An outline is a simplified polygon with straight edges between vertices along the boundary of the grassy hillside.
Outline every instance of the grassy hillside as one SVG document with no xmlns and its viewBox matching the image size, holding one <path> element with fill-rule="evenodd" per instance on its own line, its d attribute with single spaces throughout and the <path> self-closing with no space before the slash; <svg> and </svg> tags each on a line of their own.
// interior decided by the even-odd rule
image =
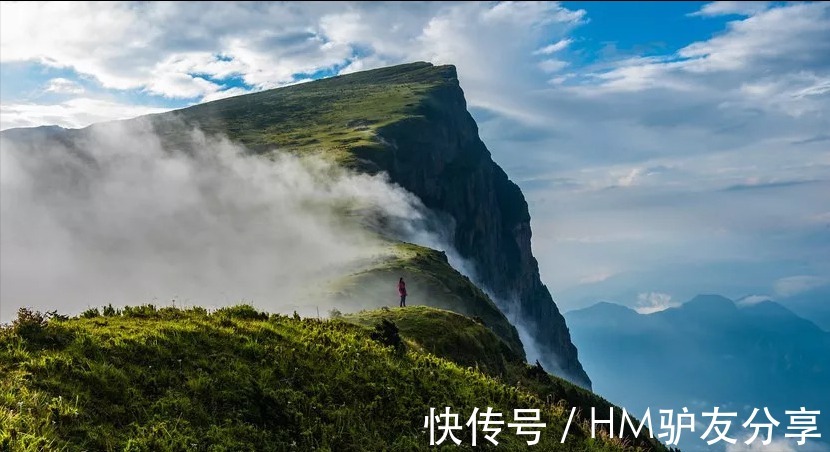
<svg viewBox="0 0 830 452">
<path fill-rule="evenodd" d="M 223 135 L 259 153 L 280 149 L 293 152 L 314 152 L 330 157 L 351 167 L 355 162 L 354 150 L 370 151 L 384 149 L 385 145 L 375 134 L 381 128 L 407 119 L 422 117 L 424 105 L 431 103 L 435 89 L 447 83 L 457 83 L 455 68 L 451 66 L 436 67 L 428 63 L 417 62 L 334 77 L 209 102 L 178 110 L 119 121 L 135 125 L 145 120 L 153 127 L 146 132 L 158 137 L 166 148 L 191 149 L 198 145 L 187 132 L 196 128 L 209 135 Z M 54 140 L 66 145 L 82 145 L 87 133 L 96 128 L 109 128 L 112 122 L 102 122 L 83 129 L 64 129 L 57 127 L 45 127 L 5 130 L 2 135 L 11 139 L 33 139 Z"/>
<path fill-rule="evenodd" d="M 405 277 L 409 294 L 407 306 L 425 305 L 449 310 L 471 317 L 477 318 L 503 340 L 514 354 L 524 359 L 524 349 L 515 328 L 487 295 L 467 278 L 452 267 L 443 253 L 429 248 L 406 243 L 399 243 L 394 246 L 389 258 L 371 267 L 359 272 L 342 278 L 333 284 L 333 300 L 345 311 L 349 311 L 348 306 L 355 306 L 379 308 L 383 306 L 397 305 L 397 282 L 399 277 Z"/>
<path fill-rule="evenodd" d="M 342 316 L 343 320 L 368 327 L 375 325 L 384 320 L 391 321 L 399 328 L 400 334 L 412 348 L 441 357 L 469 369 L 474 369 L 508 385 L 515 386 L 545 401 L 579 407 L 580 418 L 585 422 L 590 422 L 590 408 L 595 407 L 599 413 L 607 413 L 610 407 L 615 410 L 615 419 L 621 419 L 621 410 L 599 396 L 556 376 L 550 375 L 537 365 L 529 365 L 522 356 L 516 354 L 489 329 L 483 326 L 479 319 L 473 319 L 449 311 L 420 306 L 402 309 L 398 308 L 368 311 Z M 626 437 L 627 443 L 646 448 L 662 448 L 659 444 L 638 439 L 630 435 Z"/>
<path fill-rule="evenodd" d="M 450 406 L 464 414 L 476 407 L 490 406 L 505 412 L 518 407 L 539 407 L 547 424 L 539 450 L 626 450 L 620 440 L 588 439 L 584 425 L 575 425 L 564 446 L 558 443 L 568 415 L 565 404 L 546 404 L 535 391 L 510 386 L 493 377 L 421 351 L 431 344 L 402 351 L 373 338 L 371 330 L 341 321 L 325 321 L 264 314 L 244 305 L 209 313 L 199 308 L 184 310 L 146 306 L 123 310 L 90 311 L 73 320 L 54 315 L 49 321 L 35 314 L 23 313 L 13 325 L 0 329 L 0 450 L 426 450 L 428 439 L 421 426 L 430 406 Z M 424 327 L 435 327 L 443 315 L 456 324 L 465 322 L 456 316 L 421 309 L 398 319 L 404 324 L 423 316 Z M 503 450 L 523 450 L 524 442 L 510 430 L 498 435 Z M 470 348 L 460 355 L 471 356 L 479 351 Z M 469 330 L 471 337 L 493 341 Z M 402 331 L 415 332 L 410 323 Z"/>
<path fill-rule="evenodd" d="M 276 147 L 289 150 L 322 152 L 334 156 L 343 163 L 351 163 L 354 157 L 350 151 L 356 148 L 383 147 L 375 136 L 375 131 L 384 126 L 409 118 L 419 116 L 419 104 L 428 101 L 430 89 L 455 78 L 455 70 L 450 66 L 436 68 L 427 63 L 413 63 L 325 79 L 202 104 L 178 111 L 149 116 L 160 136 L 169 143 L 188 146 L 181 134 L 182 124 L 197 126 L 205 132 L 222 134 L 257 151 L 266 151 Z"/>
<path fill-rule="evenodd" d="M 524 358 L 514 352 L 506 343 L 477 321 L 450 311 L 421 306 L 403 308 L 396 308 L 367 311 L 343 316 L 343 320 L 370 328 L 386 319 L 396 324 L 402 337 L 409 341 L 410 345 L 418 350 L 448 359 L 464 367 L 476 368 L 486 374 L 496 376 L 507 376 L 509 366 L 515 363 L 524 363 Z"/>
</svg>

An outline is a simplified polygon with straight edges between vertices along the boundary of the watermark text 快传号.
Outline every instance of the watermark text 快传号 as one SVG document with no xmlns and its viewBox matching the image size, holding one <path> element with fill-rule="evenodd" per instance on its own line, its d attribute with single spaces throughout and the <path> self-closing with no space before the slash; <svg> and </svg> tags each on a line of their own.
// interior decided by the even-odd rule
<svg viewBox="0 0 830 452">
<path fill-rule="evenodd" d="M 501 412 L 493 411 L 492 406 L 482 410 L 476 407 L 469 416 L 462 419 L 460 414 L 452 411 L 450 407 L 446 407 L 441 412 L 432 407 L 424 420 L 424 427 L 428 432 L 430 445 L 441 445 L 448 441 L 459 445 L 463 442 L 456 436 L 467 430 L 470 434 L 472 447 L 484 441 L 498 446 L 498 436 L 506 427 L 525 439 L 529 446 L 539 443 L 543 430 L 547 424 L 541 421 L 540 409 L 514 409 L 512 418 L 507 421 Z M 638 427 L 624 408 L 619 419 L 615 422 L 613 408 L 609 408 L 608 417 L 601 418 L 595 409 L 591 406 L 591 436 L 595 439 L 598 428 L 604 425 L 609 437 L 615 437 L 615 425 L 620 425 L 616 431 L 621 438 L 627 425 L 636 438 L 646 427 L 649 437 L 654 437 L 650 408 L 646 410 Z M 658 410 L 660 422 L 657 437 L 668 445 L 677 445 L 684 430 L 695 433 L 695 413 L 691 413 L 684 407 L 681 413 L 666 409 Z M 808 438 L 822 438 L 817 428 L 817 417 L 821 414 L 819 410 L 808 411 L 804 406 L 797 410 L 787 410 L 784 414 L 789 418 L 785 430 L 785 438 L 797 438 L 797 445 L 803 445 Z M 738 420 L 738 412 L 721 412 L 717 406 L 712 411 L 701 413 L 701 417 L 709 419 L 708 427 L 700 437 L 710 445 L 723 441 L 734 445 L 738 440 L 729 434 L 733 420 Z M 740 426 L 753 434 L 743 443 L 750 445 L 762 435 L 761 444 L 766 445 L 771 443 L 774 429 L 782 425 L 765 407 L 761 410 L 756 407 Z M 564 444 L 577 410 L 573 407 L 559 441 Z"/>
</svg>

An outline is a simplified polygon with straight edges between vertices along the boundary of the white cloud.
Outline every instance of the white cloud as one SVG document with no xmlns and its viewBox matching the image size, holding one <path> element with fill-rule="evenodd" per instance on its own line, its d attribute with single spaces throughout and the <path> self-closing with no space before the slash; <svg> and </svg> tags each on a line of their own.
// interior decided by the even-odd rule
<svg viewBox="0 0 830 452">
<path fill-rule="evenodd" d="M 736 304 L 740 306 L 749 306 L 757 304 L 766 301 L 770 301 L 771 297 L 764 295 L 750 295 L 740 299 L 736 301 Z"/>
<path fill-rule="evenodd" d="M 819 3 L 811 4 L 796 4 L 783 8 L 774 8 L 756 14 L 745 20 L 729 22 L 729 33 L 717 36 L 707 41 L 696 42 L 682 49 L 678 53 L 681 57 L 692 59 L 682 64 L 683 68 L 691 72 L 702 72 L 746 68 L 750 63 L 759 62 L 791 63 L 777 68 L 772 68 L 773 72 L 789 71 L 798 66 L 808 69 L 816 63 L 820 63 L 824 57 L 817 55 L 794 55 L 790 53 L 801 49 L 807 43 L 815 46 L 816 50 L 827 49 L 829 44 L 825 42 L 810 43 L 809 41 L 826 38 L 830 33 L 827 27 L 830 20 L 826 15 L 830 6 Z M 763 69 L 752 67 L 752 72 Z"/>
<path fill-rule="evenodd" d="M 218 81 L 235 75 L 257 90 L 292 84 L 305 74 L 345 67 L 343 73 L 414 60 L 457 64 L 471 103 L 521 115 L 520 111 L 494 90 L 523 67 L 537 74 L 565 67 L 565 61 L 549 60 L 537 68 L 528 59 L 540 45 L 582 21 L 584 10 L 569 10 L 554 2 L 452 3 L 198 3 L 60 3 L 3 3 L 0 56 L 3 62 L 33 61 L 53 67 L 68 68 L 95 79 L 106 89 L 136 89 L 170 98 L 218 98 L 229 88 Z M 568 40 L 561 40 L 548 50 L 566 46 Z M 529 81 L 534 74 L 523 75 Z"/>
<path fill-rule="evenodd" d="M 689 44 L 668 58 L 635 58 L 619 62 L 610 70 L 597 74 L 603 88 L 612 91 L 638 91 L 663 87 L 678 90 L 706 91 L 716 89 L 728 95 L 733 92 L 742 100 L 742 88 L 747 80 L 768 85 L 777 93 L 807 83 L 801 90 L 816 86 L 816 92 L 821 92 L 827 77 L 826 55 L 830 50 L 830 5 L 823 3 L 800 3 L 782 7 L 760 10 L 744 20 L 729 22 L 727 32 L 710 39 Z M 799 78 L 806 81 L 799 84 Z"/>
<path fill-rule="evenodd" d="M 616 274 L 616 272 L 608 271 L 601 271 L 596 273 L 595 273 L 584 276 L 579 281 L 580 284 L 589 284 L 598 283 L 606 280 Z"/>
<path fill-rule="evenodd" d="M 246 89 L 237 87 L 233 87 L 222 91 L 218 91 L 214 92 L 208 94 L 203 97 L 202 102 L 209 102 L 221 99 L 247 94 L 252 91 Z"/>
<path fill-rule="evenodd" d="M 796 295 L 824 285 L 828 282 L 825 278 L 809 275 L 799 275 L 778 279 L 774 284 L 774 290 L 776 294 L 782 297 L 788 297 Z"/>
<path fill-rule="evenodd" d="M 692 16 L 711 16 L 730 15 L 734 14 L 748 16 L 758 13 L 767 9 L 771 6 L 771 2 L 763 1 L 715 1 L 705 5 L 697 12 L 690 14 Z"/>
<path fill-rule="evenodd" d="M 618 179 L 618 184 L 623 187 L 629 187 L 636 184 L 642 173 L 644 169 L 637 167 L 639 168 L 632 168 L 629 173 L 623 176 Z"/>
<path fill-rule="evenodd" d="M 566 38 L 558 41 L 554 43 L 541 48 L 535 51 L 533 55 L 549 55 L 560 51 L 566 48 L 573 40 Z"/>
<path fill-rule="evenodd" d="M 43 3 L 3 3 L 0 56 L 4 62 L 35 61 L 54 67 L 69 68 L 97 79 L 103 87 L 117 89 L 144 89 L 170 97 L 192 97 L 220 90 L 219 86 L 201 78 L 197 74 L 220 78 L 239 73 L 250 84 L 260 87 L 274 86 L 292 81 L 293 75 L 342 62 L 351 55 L 351 49 L 326 43 L 316 23 L 318 13 L 339 9 L 336 5 L 290 5 L 275 3 L 262 4 L 182 3 Z"/>
<path fill-rule="evenodd" d="M 560 71 L 569 65 L 569 63 L 565 61 L 556 59 L 547 59 L 540 62 L 539 66 L 544 72 L 551 73 L 559 72 Z"/>
<path fill-rule="evenodd" d="M 641 314 L 650 314 L 681 305 L 680 303 L 673 301 L 671 295 L 664 293 L 656 292 L 638 293 L 635 310 Z"/>
<path fill-rule="evenodd" d="M 17 127 L 33 127 L 46 124 L 72 128 L 78 128 L 87 126 L 93 123 L 115 119 L 124 119 L 147 114 L 158 113 L 169 109 L 137 105 L 133 105 L 91 98 L 74 98 L 58 104 L 0 104 L 0 130 Z"/>
<path fill-rule="evenodd" d="M 547 126 L 545 118 L 530 111 L 522 101 L 545 77 L 543 69 L 554 69 L 551 64 L 561 67 L 561 63 L 547 63 L 541 67 L 529 58 L 542 42 L 549 42 L 551 36 L 561 36 L 582 20 L 585 11 L 567 11 L 556 3 L 546 2 L 504 2 L 491 7 L 486 4 L 464 4 L 451 7 L 431 19 L 418 39 L 419 47 L 415 53 L 416 59 L 423 59 L 437 63 L 456 65 L 470 105 L 495 111 L 526 123 Z"/>
<path fill-rule="evenodd" d="M 633 299 L 637 290 L 659 280 L 679 299 L 691 298 L 704 286 L 731 296 L 767 291 L 766 283 L 786 272 L 797 275 L 806 267 L 818 275 L 827 275 L 828 243 L 821 241 L 827 222 L 823 220 L 830 163 L 825 130 L 830 130 L 830 104 L 826 88 L 830 73 L 830 3 L 787 3 L 732 21 L 723 32 L 689 45 L 678 53 L 603 61 L 586 68 L 571 67 L 567 83 L 544 90 L 516 94 L 511 98 L 545 127 L 533 140 L 511 141 L 518 123 L 495 118 L 480 127 L 497 160 L 504 163 L 509 175 L 520 174 L 519 183 L 529 196 L 534 225 L 553 223 L 553 228 L 534 228 L 534 244 L 546 282 L 572 310 L 598 298 Z M 626 273 L 585 288 L 577 284 L 584 275 L 565 268 L 624 268 Z M 562 242 L 563 233 L 622 238 L 605 244 Z M 646 239 L 625 239 L 627 231 L 644 233 Z M 748 180 L 756 183 L 740 191 Z"/>
<path fill-rule="evenodd" d="M 79 84 L 71 80 L 64 78 L 53 78 L 48 81 L 44 90 L 46 93 L 69 94 L 82 94 L 86 90 Z"/>
<path fill-rule="evenodd" d="M 200 97 L 217 92 L 220 86 L 201 77 L 195 77 L 184 73 L 164 72 L 158 76 L 153 78 L 151 82 L 146 85 L 146 90 L 154 94 L 158 94 L 170 98 L 191 98 Z"/>
</svg>

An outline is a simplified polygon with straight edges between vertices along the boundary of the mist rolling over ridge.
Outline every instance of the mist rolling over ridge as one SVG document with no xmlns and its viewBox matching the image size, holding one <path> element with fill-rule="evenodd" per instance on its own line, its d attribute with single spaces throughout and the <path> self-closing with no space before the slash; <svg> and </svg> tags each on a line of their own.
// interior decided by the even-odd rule
<svg viewBox="0 0 830 452">
<path fill-rule="evenodd" d="M 318 158 L 277 152 L 266 157 L 252 155 L 241 146 L 219 136 L 208 136 L 194 128 L 188 137 L 196 152 L 166 151 L 148 122 L 111 123 L 85 129 L 72 147 L 38 139 L 2 143 L 2 321 L 9 321 L 20 305 L 75 314 L 93 305 L 155 302 L 164 305 L 174 300 L 183 305 L 224 306 L 246 300 L 263 309 L 276 310 L 295 305 L 307 289 L 324 285 L 333 277 L 355 270 L 390 253 L 381 237 L 361 227 L 358 216 L 343 214 L 351 210 L 382 217 L 397 232 L 423 241 L 433 238 L 431 231 L 416 231 L 418 220 L 422 222 L 425 210 L 418 199 L 381 175 L 356 174 Z"/>
</svg>

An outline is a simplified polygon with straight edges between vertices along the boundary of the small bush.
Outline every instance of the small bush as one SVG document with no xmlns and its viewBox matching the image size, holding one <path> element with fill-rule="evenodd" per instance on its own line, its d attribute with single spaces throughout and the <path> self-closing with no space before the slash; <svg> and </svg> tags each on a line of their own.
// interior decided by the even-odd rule
<svg viewBox="0 0 830 452">
<path fill-rule="evenodd" d="M 171 306 L 158 308 L 157 315 L 162 319 L 172 320 L 186 317 L 185 311 Z"/>
<path fill-rule="evenodd" d="M 268 314 L 256 310 L 252 305 L 244 304 L 218 309 L 217 314 L 226 316 L 230 318 L 249 320 L 268 320 Z"/>
<path fill-rule="evenodd" d="M 370 332 L 370 337 L 374 340 L 386 346 L 391 346 L 401 353 L 405 351 L 405 345 L 399 333 L 399 329 L 395 323 L 386 319 L 382 319 L 382 321 L 376 325 L 374 331 Z"/>
<path fill-rule="evenodd" d="M 112 305 L 113 304 L 109 304 L 103 308 L 103 315 L 106 317 L 110 317 L 120 315 L 120 311 L 116 310 Z"/>
<path fill-rule="evenodd" d="M 57 325 L 50 325 L 50 320 L 62 321 L 68 318 L 53 311 L 47 312 L 46 314 L 23 307 L 18 310 L 18 316 L 12 323 L 11 328 L 13 332 L 32 345 L 50 347 L 63 345 L 72 339 L 73 334 L 69 331 Z"/>
<path fill-rule="evenodd" d="M 85 310 L 81 315 L 82 318 L 92 318 L 99 317 L 101 314 L 98 308 L 92 308 Z"/>
<path fill-rule="evenodd" d="M 124 308 L 123 313 L 124 317 L 145 318 L 151 318 L 156 317 L 157 311 L 156 307 L 151 304 L 144 304 L 146 305 L 135 306 L 137 307 L 128 306 Z"/>
<path fill-rule="evenodd" d="M 47 311 L 46 316 L 47 319 L 54 321 L 65 321 L 69 320 L 69 316 L 60 314 L 56 311 L 58 310 L 54 310 L 52 311 Z"/>
<path fill-rule="evenodd" d="M 18 311 L 18 315 L 12 324 L 12 328 L 15 333 L 25 339 L 34 342 L 40 341 L 45 335 L 44 331 L 47 325 L 48 318 L 38 311 L 34 311 L 28 308 L 22 307 Z"/>
<path fill-rule="evenodd" d="M 329 313 L 329 317 L 333 319 L 340 318 L 343 316 L 342 312 L 336 308 L 332 308 L 328 313 Z"/>
<path fill-rule="evenodd" d="M 199 306 L 195 306 L 193 307 L 188 309 L 187 311 L 195 314 L 201 316 L 206 316 L 208 315 L 208 311 L 204 308 Z"/>
</svg>

